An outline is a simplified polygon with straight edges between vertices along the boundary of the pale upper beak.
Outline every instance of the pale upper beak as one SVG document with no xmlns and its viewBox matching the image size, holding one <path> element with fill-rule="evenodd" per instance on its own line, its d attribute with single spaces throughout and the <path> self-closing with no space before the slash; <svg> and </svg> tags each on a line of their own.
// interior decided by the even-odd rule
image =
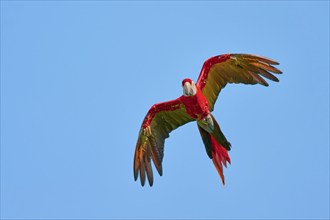
<svg viewBox="0 0 330 220">
<path fill-rule="evenodd" d="M 183 86 L 183 94 L 186 96 L 192 96 L 196 94 L 196 87 L 194 83 L 192 81 L 192 84 L 188 83 L 190 82 L 185 82 Z"/>
</svg>

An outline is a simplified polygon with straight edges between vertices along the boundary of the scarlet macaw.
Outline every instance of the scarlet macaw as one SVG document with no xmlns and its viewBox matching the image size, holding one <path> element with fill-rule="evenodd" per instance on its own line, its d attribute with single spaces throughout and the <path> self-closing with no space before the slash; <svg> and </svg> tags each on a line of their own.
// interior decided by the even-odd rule
<svg viewBox="0 0 330 220">
<path fill-rule="evenodd" d="M 182 81 L 183 95 L 174 100 L 155 104 L 151 107 L 144 119 L 139 133 L 134 158 L 134 178 L 136 181 L 140 174 L 141 185 L 144 187 L 146 174 L 151 187 L 153 184 L 153 174 L 151 166 L 151 158 L 160 176 L 162 176 L 162 162 L 164 154 L 164 145 L 165 139 L 169 137 L 169 133 L 180 126 L 192 121 L 196 121 L 198 129 L 206 149 L 207 154 L 214 164 L 224 185 L 223 165 L 227 168 L 227 162 L 231 163 L 228 153 L 231 146 L 222 132 L 217 122 L 211 113 L 214 109 L 214 105 L 221 90 L 229 83 L 260 84 L 268 87 L 268 84 L 261 76 L 273 81 L 280 81 L 272 73 L 279 74 L 283 72 L 271 65 L 278 65 L 279 63 L 271 59 L 259 56 L 247 54 L 225 54 L 212 57 L 205 61 L 202 68 L 196 84 L 190 79 L 185 79 Z"/>
</svg>

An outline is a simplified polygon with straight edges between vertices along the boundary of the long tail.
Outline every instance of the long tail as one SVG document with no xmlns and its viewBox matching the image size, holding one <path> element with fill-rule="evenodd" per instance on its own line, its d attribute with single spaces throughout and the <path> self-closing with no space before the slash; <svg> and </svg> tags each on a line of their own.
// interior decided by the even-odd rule
<svg viewBox="0 0 330 220">
<path fill-rule="evenodd" d="M 221 130 L 218 124 L 212 115 L 211 114 L 214 124 L 214 129 L 212 133 L 205 131 L 202 127 L 198 126 L 198 128 L 205 146 L 206 151 L 208 155 L 213 162 L 217 170 L 224 186 L 225 180 L 223 172 L 223 166 L 227 167 L 227 161 L 230 165 L 231 162 L 228 153 L 231 147 L 231 145 L 227 140 L 221 131 Z"/>
<path fill-rule="evenodd" d="M 211 134 L 212 152 L 212 160 L 217 170 L 222 181 L 223 185 L 225 185 L 225 178 L 223 172 L 223 164 L 226 168 L 227 166 L 227 161 L 229 164 L 231 163 L 230 158 L 226 149 L 214 139 L 214 138 Z"/>
</svg>

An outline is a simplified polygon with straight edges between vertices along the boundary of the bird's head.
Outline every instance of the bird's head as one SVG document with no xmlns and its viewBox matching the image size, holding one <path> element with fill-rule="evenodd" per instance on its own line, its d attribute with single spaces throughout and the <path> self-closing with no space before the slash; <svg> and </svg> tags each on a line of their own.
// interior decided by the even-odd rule
<svg viewBox="0 0 330 220">
<path fill-rule="evenodd" d="M 191 80 L 192 79 L 187 78 L 182 81 L 183 93 L 184 96 L 194 96 L 196 94 L 197 90 L 195 83 Z"/>
</svg>

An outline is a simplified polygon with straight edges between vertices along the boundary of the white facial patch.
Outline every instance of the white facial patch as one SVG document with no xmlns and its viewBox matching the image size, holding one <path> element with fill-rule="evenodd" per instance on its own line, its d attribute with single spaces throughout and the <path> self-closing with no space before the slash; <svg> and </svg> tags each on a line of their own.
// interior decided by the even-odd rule
<svg viewBox="0 0 330 220">
<path fill-rule="evenodd" d="M 189 82 L 185 82 L 183 86 L 183 93 L 185 96 L 189 96 L 190 94 L 191 88 L 191 84 Z"/>
<path fill-rule="evenodd" d="M 197 89 L 193 81 L 192 81 L 191 85 L 189 82 L 185 82 L 183 86 L 183 94 L 186 96 L 192 96 L 196 94 L 197 90 Z"/>
<path fill-rule="evenodd" d="M 197 93 L 197 89 L 194 82 L 192 80 L 191 89 L 191 95 L 195 95 Z"/>
</svg>

